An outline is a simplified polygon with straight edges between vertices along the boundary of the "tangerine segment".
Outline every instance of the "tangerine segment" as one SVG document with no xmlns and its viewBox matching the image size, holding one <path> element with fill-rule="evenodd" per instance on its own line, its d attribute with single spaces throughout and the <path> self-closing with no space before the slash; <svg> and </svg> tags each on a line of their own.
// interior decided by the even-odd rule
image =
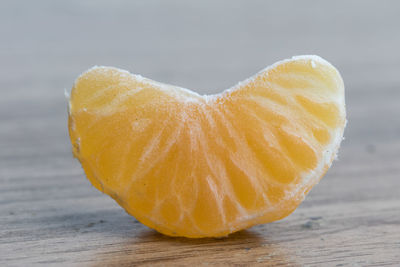
<svg viewBox="0 0 400 267">
<path fill-rule="evenodd" d="M 219 94 L 207 96 L 201 96 L 189 90 L 163 84 L 112 67 L 95 67 L 82 74 L 77 80 L 71 92 L 69 116 L 69 129 L 74 154 L 80 161 L 88 178 L 96 188 L 111 196 L 130 214 L 146 225 L 168 235 L 192 237 L 224 236 L 236 231 L 261 223 L 271 222 L 289 215 L 300 203 L 312 187 L 318 182 L 329 167 L 337 152 L 346 122 L 343 82 L 338 72 L 331 64 L 316 56 L 301 56 L 277 63 L 238 85 Z"/>
</svg>

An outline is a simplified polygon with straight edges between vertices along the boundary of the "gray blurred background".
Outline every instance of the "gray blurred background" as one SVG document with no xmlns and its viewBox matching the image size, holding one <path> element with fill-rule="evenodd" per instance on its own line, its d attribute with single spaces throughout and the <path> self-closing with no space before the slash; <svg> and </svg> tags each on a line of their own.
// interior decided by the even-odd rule
<svg viewBox="0 0 400 267">
<path fill-rule="evenodd" d="M 376 218 L 385 218 L 384 225 L 395 222 L 399 225 L 400 119 L 400 1 L 343 1 L 204 1 L 165 1 L 157 0 L 129 1 L 16 1 L 0 0 L 0 225 L 0 257 L 8 263 L 22 263 L 39 262 L 42 258 L 70 260 L 73 256 L 85 259 L 91 249 L 95 251 L 108 251 L 101 243 L 103 233 L 108 233 L 108 239 L 117 244 L 127 242 L 132 245 L 135 241 L 124 239 L 131 235 L 137 237 L 139 226 L 132 227 L 132 220 L 109 198 L 98 192 L 89 185 L 77 160 L 73 159 L 67 131 L 67 113 L 64 89 L 69 90 L 79 74 L 94 65 L 116 66 L 161 82 L 174 84 L 207 94 L 220 92 L 275 62 L 295 55 L 316 54 L 326 59 L 338 68 L 345 82 L 348 119 L 344 142 L 337 161 L 327 175 L 296 212 L 283 222 L 268 227 L 284 227 L 291 222 L 296 225 L 307 208 L 315 207 L 322 214 L 334 214 L 340 208 L 329 209 L 345 202 L 347 208 L 334 216 L 344 220 L 334 224 L 325 223 L 326 228 L 333 233 L 338 226 L 353 230 L 360 225 L 371 227 L 377 225 Z M 294 227 L 269 233 L 270 240 L 279 240 Z M 75 248 L 76 254 L 70 254 L 53 236 L 63 236 L 62 244 Z M 301 253 L 311 258 L 319 239 Z M 109 222 L 89 229 L 83 226 L 93 224 L 92 220 Z M 399 237 L 398 230 L 382 238 L 382 245 L 391 237 Z M 302 247 L 302 243 L 286 243 L 288 249 Z M 358 220 L 347 219 L 362 210 Z M 80 233 L 82 243 L 77 242 L 76 232 Z M 18 253 L 29 255 L 22 259 Z M 383 215 L 384 207 L 390 209 Z M 371 228 L 365 233 L 375 233 Z M 355 255 L 350 248 L 349 255 Z"/>
<path fill-rule="evenodd" d="M 50 116 L 56 120 L 42 127 L 52 131 L 32 132 L 30 137 L 45 146 L 49 138 L 62 150 L 66 149 L 67 137 L 59 138 L 66 130 L 64 89 L 70 89 L 74 80 L 80 73 L 94 65 L 116 66 L 158 81 L 169 83 L 192 89 L 201 93 L 216 93 L 237 83 L 276 61 L 300 54 L 317 54 L 334 64 L 342 74 L 346 85 L 350 126 L 355 119 L 359 119 L 365 110 L 358 110 L 352 102 L 367 101 L 366 93 L 379 92 L 374 101 L 395 101 L 389 96 L 400 85 L 400 15 L 400 3 L 396 1 L 159 1 L 152 0 L 138 1 L 3 1 L 0 5 L 0 116 L 2 123 L 13 124 L 15 132 L 5 143 L 4 128 L 0 131 L 1 149 L 11 149 L 10 153 L 16 153 L 18 149 L 29 150 L 32 144 L 27 142 L 24 148 L 15 143 L 20 134 L 33 130 L 29 125 L 33 119 Z M 381 131 L 385 135 L 390 135 L 388 129 L 379 129 L 379 124 L 374 127 L 360 129 L 365 137 L 371 131 Z M 361 138 L 360 131 L 347 131 L 346 136 L 352 135 Z M 385 113 L 385 120 L 393 120 L 392 116 Z M 367 108 L 375 109 L 372 102 Z M 377 112 L 371 112 L 369 116 L 375 116 Z M 389 109 L 388 103 L 382 108 Z"/>
</svg>

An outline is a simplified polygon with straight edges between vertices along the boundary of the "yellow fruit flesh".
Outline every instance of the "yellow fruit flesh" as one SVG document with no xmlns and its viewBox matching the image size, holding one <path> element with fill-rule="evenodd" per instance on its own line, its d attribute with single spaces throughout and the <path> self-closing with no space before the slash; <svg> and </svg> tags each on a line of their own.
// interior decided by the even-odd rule
<svg viewBox="0 0 400 267">
<path fill-rule="evenodd" d="M 314 57 L 300 57 L 279 63 L 240 85 L 217 95 L 201 96 L 180 88 L 157 83 L 114 68 L 99 67 L 91 69 L 78 78 L 72 91 L 70 102 L 69 128 L 74 154 L 80 161 L 88 178 L 96 188 L 111 196 L 129 213 L 145 224 L 165 234 L 190 237 L 223 236 L 259 223 L 271 222 L 287 216 L 300 204 L 306 194 L 320 179 L 332 162 L 341 140 L 345 123 L 344 92 L 343 83 L 336 69 L 324 60 Z"/>
</svg>

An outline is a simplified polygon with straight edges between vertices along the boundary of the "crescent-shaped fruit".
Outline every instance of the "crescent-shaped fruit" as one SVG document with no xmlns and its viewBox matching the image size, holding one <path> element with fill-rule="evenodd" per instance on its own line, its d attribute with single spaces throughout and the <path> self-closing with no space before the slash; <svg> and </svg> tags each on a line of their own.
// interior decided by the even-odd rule
<svg viewBox="0 0 400 267">
<path fill-rule="evenodd" d="M 190 90 L 153 81 L 117 68 L 107 67 L 95 67 L 82 74 L 75 82 L 69 102 L 69 130 L 74 156 L 79 159 L 88 178 L 96 188 L 112 197 L 130 214 L 146 225 L 166 235 L 192 237 L 214 237 L 221 236 L 262 223 L 266 223 L 281 219 L 293 212 L 309 191 L 321 178 L 330 166 L 335 157 L 342 139 L 346 121 L 344 87 L 340 74 L 331 64 L 317 56 L 299 56 L 275 64 L 233 87 L 215 95 L 200 95 Z"/>
</svg>

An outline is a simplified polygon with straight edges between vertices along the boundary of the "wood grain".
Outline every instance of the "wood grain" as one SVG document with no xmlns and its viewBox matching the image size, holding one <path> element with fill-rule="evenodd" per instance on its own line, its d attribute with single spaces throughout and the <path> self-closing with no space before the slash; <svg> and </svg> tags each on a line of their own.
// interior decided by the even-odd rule
<svg viewBox="0 0 400 267">
<path fill-rule="evenodd" d="M 393 1 L 275 1 L 150 1 L 24 1 L 1 1 L 0 13 L 0 266 L 56 265 L 77 266 L 148 265 L 177 266 L 181 265 L 340 266 L 400 266 L 400 62 L 399 1 Z M 94 189 L 85 178 L 79 163 L 72 156 L 67 131 L 67 116 L 63 88 L 69 89 L 79 73 L 93 65 L 111 65 L 127 69 L 153 79 L 196 89 L 202 93 L 218 92 L 253 74 L 267 65 L 296 54 L 317 54 L 331 61 L 342 73 L 346 86 L 346 98 L 349 122 L 338 160 L 319 185 L 315 187 L 305 201 L 293 214 L 281 221 L 251 228 L 225 238 L 196 240 L 166 237 L 142 225 L 128 215 L 112 200 Z"/>
</svg>

